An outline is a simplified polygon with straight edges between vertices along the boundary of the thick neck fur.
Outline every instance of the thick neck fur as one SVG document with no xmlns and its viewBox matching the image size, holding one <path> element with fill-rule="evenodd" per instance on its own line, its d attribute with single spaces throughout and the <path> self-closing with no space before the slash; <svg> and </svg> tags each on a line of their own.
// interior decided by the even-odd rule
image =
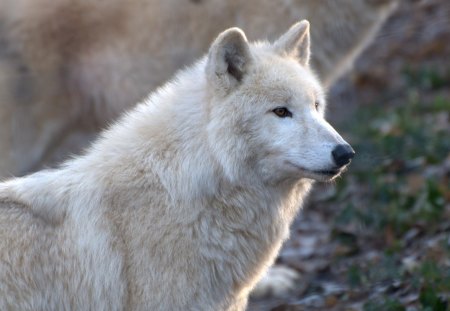
<svg viewBox="0 0 450 311">
<path fill-rule="evenodd" d="M 13 191 L 15 199 L 29 206 L 33 213 L 54 225 L 59 225 L 70 219 L 81 219 L 86 229 L 100 226 L 102 230 L 113 236 L 124 258 L 128 283 L 129 300 L 136 304 L 154 299 L 155 287 L 187 288 L 182 283 L 188 281 L 190 290 L 179 297 L 179 306 L 196 297 L 201 305 L 202 296 L 207 294 L 218 297 L 245 296 L 273 260 L 288 232 L 288 227 L 301 204 L 301 199 L 309 189 L 311 182 L 307 180 L 282 182 L 276 185 L 266 185 L 251 171 L 241 172 L 242 178 L 231 180 L 213 153 L 207 136 L 208 112 L 204 105 L 208 100 L 204 85 L 207 81 L 194 81 L 188 77 L 204 77 L 191 71 L 203 71 L 205 62 L 201 61 L 172 82 L 170 87 L 162 88 L 144 103 L 139 105 L 103 134 L 84 156 L 68 162 L 59 170 L 41 172 L 23 179 L 14 180 L 0 186 L 0 198 L 3 186 Z M 201 261 L 208 272 L 193 271 L 194 267 L 189 264 L 191 260 Z M 229 304 L 229 301 L 217 301 L 216 307 Z M 183 262 L 172 260 L 180 256 L 187 259 Z M 161 271 L 161 263 L 167 264 L 166 270 Z M 102 220 L 106 214 L 109 223 Z"/>
</svg>

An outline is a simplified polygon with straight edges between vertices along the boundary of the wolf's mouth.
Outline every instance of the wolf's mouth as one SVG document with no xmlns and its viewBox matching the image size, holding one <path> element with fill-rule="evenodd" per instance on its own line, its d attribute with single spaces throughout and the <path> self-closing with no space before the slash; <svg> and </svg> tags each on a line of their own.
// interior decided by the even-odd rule
<svg viewBox="0 0 450 311">
<path fill-rule="evenodd" d="M 295 167 L 301 171 L 307 176 L 311 178 L 315 179 L 319 181 L 327 181 L 332 180 L 338 176 L 344 171 L 346 166 L 345 166 L 341 168 L 334 168 L 319 170 L 310 170 L 295 164 L 296 163 L 288 162 L 291 165 Z"/>
<path fill-rule="evenodd" d="M 318 174 L 331 176 L 338 175 L 341 171 L 338 169 L 333 169 L 331 170 L 318 170 L 312 171 L 313 173 Z"/>
</svg>

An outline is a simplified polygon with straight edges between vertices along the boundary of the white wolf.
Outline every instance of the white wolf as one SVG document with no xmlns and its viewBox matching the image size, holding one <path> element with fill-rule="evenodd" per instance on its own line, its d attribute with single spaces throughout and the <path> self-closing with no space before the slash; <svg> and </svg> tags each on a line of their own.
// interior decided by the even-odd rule
<svg viewBox="0 0 450 311">
<path fill-rule="evenodd" d="M 309 23 L 302 20 L 272 44 L 264 43 L 249 44 L 240 28 L 232 28 L 219 35 L 210 48 L 209 54 L 193 66 L 183 72 L 112 126 L 85 154 L 64 164 L 60 169 L 44 171 L 0 184 L 0 310 L 245 310 L 250 291 L 273 260 L 289 231 L 289 226 L 314 180 L 327 181 L 339 175 L 353 157 L 354 151 L 324 119 L 325 100 L 321 85 L 309 69 Z"/>
</svg>

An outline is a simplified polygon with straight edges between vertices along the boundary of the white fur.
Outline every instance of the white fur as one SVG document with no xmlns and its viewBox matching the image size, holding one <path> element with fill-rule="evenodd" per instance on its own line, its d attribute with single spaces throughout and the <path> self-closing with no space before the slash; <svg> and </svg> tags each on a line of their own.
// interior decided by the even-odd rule
<svg viewBox="0 0 450 311">
<path fill-rule="evenodd" d="M 208 55 L 155 93 L 107 130 L 85 155 L 68 162 L 58 170 L 48 170 L 0 184 L 0 310 L 244 310 L 249 292 L 272 263 L 282 243 L 288 237 L 289 227 L 314 179 L 331 179 L 313 172 L 333 167 L 331 149 L 344 141 L 323 118 L 324 96 L 320 84 L 307 66 L 309 58 L 309 25 L 305 20 L 291 29 L 285 53 L 279 40 L 276 48 L 268 43 L 248 44 L 242 30 L 230 29 L 221 34 L 212 45 Z M 286 106 L 293 114 L 292 118 L 280 118 L 271 111 L 278 106 Z M 299 52 L 291 54 L 293 41 Z M 320 101 L 319 111 L 315 111 L 314 102 Z"/>
</svg>

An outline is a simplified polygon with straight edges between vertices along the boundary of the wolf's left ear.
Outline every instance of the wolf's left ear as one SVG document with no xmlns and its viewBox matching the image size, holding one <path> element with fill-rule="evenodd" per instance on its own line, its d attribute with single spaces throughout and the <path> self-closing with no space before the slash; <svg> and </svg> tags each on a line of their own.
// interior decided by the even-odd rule
<svg viewBox="0 0 450 311">
<path fill-rule="evenodd" d="M 206 69 L 207 79 L 216 85 L 214 86 L 220 88 L 226 93 L 239 85 L 245 75 L 252 58 L 249 45 L 244 32 L 238 28 L 230 28 L 219 35 L 211 46 L 208 57 Z"/>
<path fill-rule="evenodd" d="M 310 25 L 307 20 L 303 20 L 295 24 L 273 44 L 275 51 L 281 54 L 287 54 L 296 57 L 301 64 L 305 66 L 308 66 L 310 58 Z"/>
</svg>

